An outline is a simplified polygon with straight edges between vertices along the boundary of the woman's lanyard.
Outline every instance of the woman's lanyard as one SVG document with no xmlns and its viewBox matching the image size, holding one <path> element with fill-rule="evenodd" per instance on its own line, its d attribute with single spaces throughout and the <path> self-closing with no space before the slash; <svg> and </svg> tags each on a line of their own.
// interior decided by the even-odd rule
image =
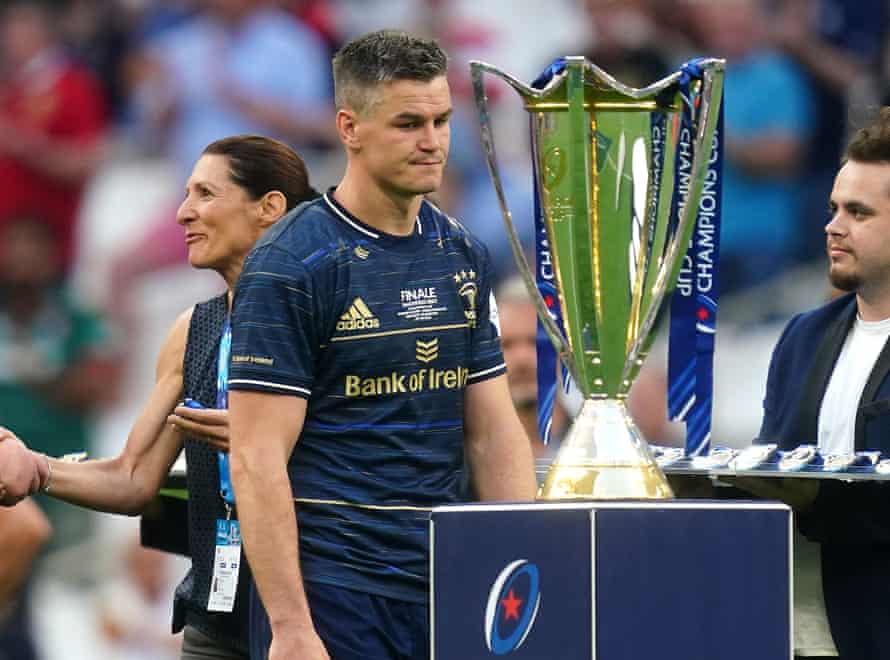
<svg viewBox="0 0 890 660">
<path fill-rule="evenodd" d="M 227 316 L 224 326 L 219 348 L 216 408 L 221 409 L 228 409 L 228 384 L 229 358 L 231 350 L 231 327 L 230 320 Z M 225 504 L 227 519 L 230 518 L 235 505 L 235 497 L 231 482 L 229 453 L 221 451 L 217 452 L 220 484 L 220 494 Z"/>
</svg>

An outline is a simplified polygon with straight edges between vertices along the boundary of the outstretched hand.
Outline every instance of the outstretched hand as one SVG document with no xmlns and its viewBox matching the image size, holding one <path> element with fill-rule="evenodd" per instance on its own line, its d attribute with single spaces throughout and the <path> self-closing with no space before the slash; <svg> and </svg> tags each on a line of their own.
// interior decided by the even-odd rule
<svg viewBox="0 0 890 660">
<path fill-rule="evenodd" d="M 175 408 L 173 413 L 168 416 L 167 422 L 191 436 L 221 451 L 229 452 L 229 431 L 228 410 L 224 409 L 203 408 L 199 409 L 181 405 Z"/>
<path fill-rule="evenodd" d="M 37 492 L 47 484 L 50 474 L 49 462 L 45 456 L 31 451 L 25 445 L 13 432 L 0 426 L 0 506 L 12 506 L 28 496 Z"/>
</svg>

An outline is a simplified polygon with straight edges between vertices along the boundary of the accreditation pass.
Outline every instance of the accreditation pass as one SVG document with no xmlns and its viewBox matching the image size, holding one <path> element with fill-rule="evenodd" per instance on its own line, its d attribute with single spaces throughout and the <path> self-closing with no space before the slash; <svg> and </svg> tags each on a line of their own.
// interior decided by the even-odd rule
<svg viewBox="0 0 890 660">
<path fill-rule="evenodd" d="M 217 519 L 217 526 L 214 567 L 207 610 L 218 612 L 233 612 L 241 561 L 241 542 L 240 527 L 237 520 L 231 520 Z"/>
</svg>

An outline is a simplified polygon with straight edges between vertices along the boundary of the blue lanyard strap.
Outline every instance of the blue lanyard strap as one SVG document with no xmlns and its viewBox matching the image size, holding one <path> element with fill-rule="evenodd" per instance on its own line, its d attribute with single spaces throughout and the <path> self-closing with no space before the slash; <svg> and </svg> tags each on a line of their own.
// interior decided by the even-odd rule
<svg viewBox="0 0 890 660">
<path fill-rule="evenodd" d="M 229 360 L 231 349 L 231 327 L 229 318 L 226 318 L 219 346 L 216 407 L 222 409 L 228 409 L 228 382 Z M 229 453 L 220 451 L 217 453 L 220 484 L 220 494 L 226 505 L 227 510 L 231 511 L 235 504 L 234 492 L 231 483 Z"/>
</svg>

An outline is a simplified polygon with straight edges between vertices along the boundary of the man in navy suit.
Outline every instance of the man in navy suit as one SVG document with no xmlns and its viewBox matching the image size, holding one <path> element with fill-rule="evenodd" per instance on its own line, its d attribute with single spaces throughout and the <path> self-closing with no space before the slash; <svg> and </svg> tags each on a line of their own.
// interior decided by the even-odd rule
<svg viewBox="0 0 890 660">
<path fill-rule="evenodd" d="M 874 124 L 855 133 L 847 148 L 830 197 L 830 217 L 826 230 L 831 283 L 844 294 L 818 309 L 798 315 L 790 321 L 775 347 L 770 366 L 759 442 L 776 442 L 784 450 L 803 444 L 817 444 L 823 453 L 846 454 L 862 450 L 878 450 L 890 456 L 890 261 L 890 107 L 884 107 Z M 782 498 L 796 506 L 799 529 L 809 539 L 820 544 L 823 590 L 830 629 L 840 657 L 846 660 L 873 660 L 890 657 L 890 484 L 883 482 L 845 482 L 825 480 L 805 484 L 814 488 L 813 498 Z"/>
</svg>

